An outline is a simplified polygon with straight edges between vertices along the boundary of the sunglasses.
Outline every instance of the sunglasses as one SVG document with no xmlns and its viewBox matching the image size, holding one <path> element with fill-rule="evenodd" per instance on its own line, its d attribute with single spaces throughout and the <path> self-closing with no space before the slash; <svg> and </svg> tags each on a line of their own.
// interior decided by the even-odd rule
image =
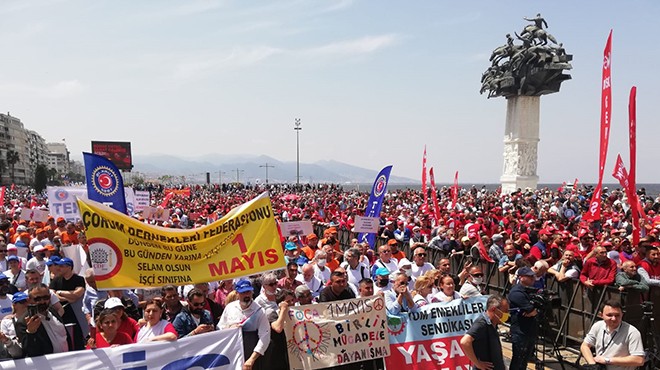
<svg viewBox="0 0 660 370">
<path fill-rule="evenodd" d="M 428 254 L 424 253 L 420 253 L 415 255 L 416 256 L 420 256 L 424 257 Z"/>
<path fill-rule="evenodd" d="M 196 303 L 191 302 L 190 305 L 194 307 L 202 307 L 206 304 L 204 302 L 200 302 Z"/>
<path fill-rule="evenodd" d="M 471 274 L 471 276 L 476 277 L 481 277 L 485 276 L 481 273 L 477 273 L 479 274 Z"/>
<path fill-rule="evenodd" d="M 32 299 L 36 302 L 43 301 L 50 301 L 50 295 L 45 295 L 43 296 L 36 296 Z"/>
<path fill-rule="evenodd" d="M 265 285 L 269 286 L 273 287 L 271 286 L 276 286 L 277 284 L 277 282 L 273 282 Z"/>
</svg>

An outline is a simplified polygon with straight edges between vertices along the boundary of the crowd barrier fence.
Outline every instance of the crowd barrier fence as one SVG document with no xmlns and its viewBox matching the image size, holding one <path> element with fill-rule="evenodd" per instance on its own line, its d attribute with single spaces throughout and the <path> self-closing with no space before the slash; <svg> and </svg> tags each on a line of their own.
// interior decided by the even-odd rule
<svg viewBox="0 0 660 370">
<path fill-rule="evenodd" d="M 621 302 L 624 309 L 624 320 L 639 329 L 645 342 L 645 348 L 649 348 L 653 340 L 660 344 L 660 331 L 649 318 L 660 317 L 660 287 L 652 287 L 647 294 L 622 292 L 615 286 L 588 288 L 575 279 L 559 282 L 549 273 L 546 282 L 546 290 L 553 299 L 554 305 L 548 305 L 542 325 L 544 336 L 550 343 L 551 353 L 559 355 L 563 350 L 579 354 L 579 347 L 594 322 L 599 319 L 599 313 L 605 301 L 613 299 Z M 497 264 L 480 261 L 479 265 L 485 274 L 486 289 L 488 293 L 498 293 L 506 296 L 511 287 L 508 273 L 500 273 Z M 349 248 L 352 240 L 357 234 L 347 230 L 339 230 L 338 237 L 342 250 Z M 462 254 L 456 254 L 450 257 L 452 273 L 457 274 L 462 270 L 467 258 Z M 441 258 L 446 257 L 444 251 L 427 247 L 427 262 L 436 266 Z M 408 244 L 399 242 L 399 248 L 412 262 L 412 252 Z M 653 311 L 644 316 L 643 302 L 652 302 Z M 378 237 L 375 249 L 387 242 L 384 238 Z M 315 230 L 321 236 L 325 226 L 316 225 Z"/>
</svg>

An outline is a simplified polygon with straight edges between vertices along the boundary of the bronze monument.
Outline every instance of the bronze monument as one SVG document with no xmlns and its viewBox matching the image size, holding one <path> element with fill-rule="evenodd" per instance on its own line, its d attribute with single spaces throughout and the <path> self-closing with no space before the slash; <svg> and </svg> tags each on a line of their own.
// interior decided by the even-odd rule
<svg viewBox="0 0 660 370">
<path fill-rule="evenodd" d="M 490 57 L 491 65 L 483 74 L 481 79 L 482 85 L 480 93 L 488 92 L 488 98 L 502 96 L 506 97 L 517 96 L 538 96 L 558 92 L 562 82 L 572 77 L 562 71 L 572 69 L 570 62 L 573 56 L 566 54 L 563 44 L 557 42 L 555 38 L 546 31 L 547 23 L 538 13 L 535 19 L 523 18 L 534 23 L 524 27 L 520 34 L 513 32 L 520 43 L 516 44 L 514 39 L 510 34 L 506 35 L 507 40 L 506 44 L 495 49 Z"/>
<path fill-rule="evenodd" d="M 547 30 L 548 24 L 544 18 L 538 13 L 535 18 L 523 18 L 532 23 L 525 26 L 519 34 L 514 32 L 515 40 L 510 34 L 506 35 L 506 44 L 495 49 L 490 58 L 491 64 L 481 77 L 481 94 L 488 92 L 488 98 L 502 96 L 507 99 L 507 109 L 503 155 L 504 161 L 501 179 L 502 194 L 508 194 L 519 189 L 536 188 L 538 183 L 537 168 L 537 152 L 539 139 L 540 95 L 558 92 L 562 82 L 572 77 L 562 72 L 572 69 L 570 62 L 573 56 L 567 54 L 563 46 Z"/>
</svg>

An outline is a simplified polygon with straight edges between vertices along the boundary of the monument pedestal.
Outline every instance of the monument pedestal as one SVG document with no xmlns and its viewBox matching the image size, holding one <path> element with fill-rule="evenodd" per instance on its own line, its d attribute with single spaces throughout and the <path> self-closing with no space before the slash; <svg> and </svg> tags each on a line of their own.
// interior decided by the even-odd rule
<svg viewBox="0 0 660 370">
<path fill-rule="evenodd" d="M 525 190 L 527 188 L 536 189 L 538 183 L 537 168 L 537 152 L 539 137 L 540 96 L 514 96 L 507 98 L 507 110 L 503 153 L 504 161 L 502 175 L 500 179 L 502 187 L 502 194 L 509 194 L 519 189 Z"/>
</svg>

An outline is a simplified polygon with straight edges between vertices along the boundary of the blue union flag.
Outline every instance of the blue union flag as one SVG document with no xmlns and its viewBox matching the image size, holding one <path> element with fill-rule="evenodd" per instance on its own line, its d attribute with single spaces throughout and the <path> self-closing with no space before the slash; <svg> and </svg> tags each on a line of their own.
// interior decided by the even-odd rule
<svg viewBox="0 0 660 370">
<path fill-rule="evenodd" d="M 392 165 L 384 167 L 377 176 L 372 188 L 372 189 L 364 215 L 366 217 L 379 217 L 381 211 L 383 198 L 386 191 L 392 166 Z M 367 241 L 372 249 L 375 247 L 375 243 L 376 235 L 373 233 L 360 233 L 357 239 L 361 242 Z"/>
<path fill-rule="evenodd" d="M 88 199 L 103 203 L 124 214 L 127 212 L 124 191 L 123 179 L 119 170 L 111 161 L 101 156 L 90 153 L 83 153 L 85 166 Z"/>
</svg>

